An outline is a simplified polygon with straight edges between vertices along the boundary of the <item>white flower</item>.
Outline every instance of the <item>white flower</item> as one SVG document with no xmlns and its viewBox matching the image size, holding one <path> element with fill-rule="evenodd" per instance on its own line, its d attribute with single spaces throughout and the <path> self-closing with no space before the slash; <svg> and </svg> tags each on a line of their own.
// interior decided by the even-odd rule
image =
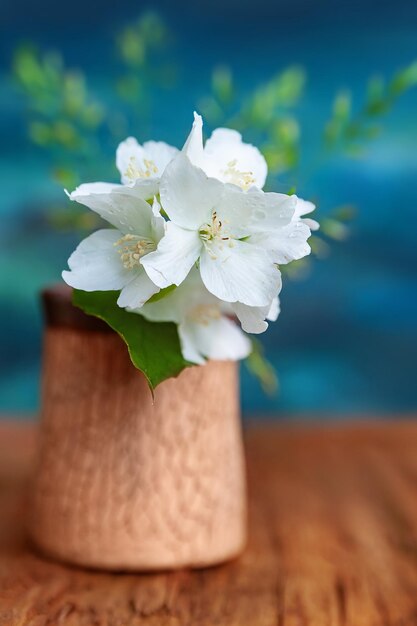
<svg viewBox="0 0 417 626">
<path fill-rule="evenodd" d="M 141 146 L 134 137 L 130 137 L 118 145 L 116 153 L 116 164 L 121 176 L 122 183 L 130 186 L 137 185 L 146 191 L 147 198 L 151 198 L 158 193 L 159 182 L 160 178 L 169 162 L 173 159 L 178 152 L 178 149 L 163 142 L 148 141 Z"/>
<path fill-rule="evenodd" d="M 291 223 L 297 200 L 295 196 L 264 192 L 254 189 L 246 193 L 236 186 L 224 184 L 216 179 L 208 177 L 200 168 L 193 166 L 185 155 L 180 153 L 167 167 L 161 179 L 160 190 L 161 205 L 171 220 L 167 225 L 165 235 L 161 240 L 156 251 L 149 254 L 142 261 L 146 271 L 153 282 L 162 288 L 174 284 L 179 285 L 186 277 L 193 265 L 198 261 L 203 283 L 212 294 L 227 302 L 238 302 L 253 307 L 268 307 L 281 288 L 281 277 L 275 258 L 280 241 L 279 231 Z M 263 243 L 262 236 L 267 244 Z"/>
<path fill-rule="evenodd" d="M 209 293 L 202 283 L 198 271 L 194 268 L 183 283 L 172 292 L 155 302 L 148 303 L 136 311 L 147 319 L 156 322 L 169 321 L 177 324 L 182 353 L 185 359 L 193 363 L 200 364 L 204 363 L 206 359 L 229 360 L 239 360 L 247 357 L 251 350 L 251 342 L 232 320 L 224 314 L 228 312 L 228 306 Z"/>
<path fill-rule="evenodd" d="M 159 214 L 160 206 L 155 199 L 153 208 L 142 198 L 139 189 L 118 185 L 111 185 L 103 183 L 82 184 L 70 195 L 71 199 L 85 205 L 97 213 L 115 228 L 98 230 L 82 241 L 67 261 L 71 271 L 64 271 L 62 275 L 66 283 L 75 288 L 88 291 L 122 290 L 117 302 L 120 307 L 139 307 L 153 295 L 159 291 L 159 287 L 152 282 L 142 267 L 142 260 L 145 255 L 154 250 L 164 233 L 165 221 Z"/>
<path fill-rule="evenodd" d="M 207 175 L 218 179 L 223 182 L 237 185 L 244 190 L 248 190 L 253 186 L 260 188 L 264 186 L 267 174 L 267 165 L 263 156 L 255 146 L 243 143 L 241 135 L 236 131 L 224 128 L 216 129 L 203 147 L 202 129 L 203 125 L 202 117 L 194 112 L 194 123 L 190 134 L 183 148 L 183 152 L 187 155 L 193 164 L 201 168 Z M 251 240 L 254 244 L 256 240 L 259 245 L 274 251 L 274 259 L 276 263 L 283 264 L 302 258 L 312 252 L 307 242 L 312 230 L 317 230 L 320 226 L 314 219 L 301 219 L 303 215 L 314 211 L 315 205 L 311 202 L 297 198 L 293 216 L 289 225 L 277 231 L 264 232 Z"/>
<path fill-rule="evenodd" d="M 183 151 L 194 165 L 198 166 L 208 175 L 224 182 L 233 184 L 247 190 L 253 186 L 262 189 L 265 183 L 267 172 L 267 165 L 264 157 L 256 147 L 242 142 L 242 137 L 237 131 L 225 128 L 216 129 L 203 147 L 202 127 L 203 123 L 201 116 L 194 112 L 194 123 L 190 134 L 184 146 Z"/>
</svg>

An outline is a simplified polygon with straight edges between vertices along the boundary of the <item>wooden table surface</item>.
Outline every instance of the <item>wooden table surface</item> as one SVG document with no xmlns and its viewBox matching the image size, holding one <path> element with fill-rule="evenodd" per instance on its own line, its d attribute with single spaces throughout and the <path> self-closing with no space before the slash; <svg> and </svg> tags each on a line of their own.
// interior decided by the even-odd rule
<svg viewBox="0 0 417 626">
<path fill-rule="evenodd" d="M 249 428 L 246 435 L 250 500 L 250 542 L 241 558 L 229 564 L 207 570 L 145 575 L 106 574 L 69 567 L 46 559 L 29 545 L 25 536 L 28 488 L 36 442 L 36 431 L 31 425 L 0 425 L 0 626 L 134 626 L 311 626 L 409 626 L 417 624 L 417 423 L 410 422 L 333 426 L 259 426 Z"/>
</svg>

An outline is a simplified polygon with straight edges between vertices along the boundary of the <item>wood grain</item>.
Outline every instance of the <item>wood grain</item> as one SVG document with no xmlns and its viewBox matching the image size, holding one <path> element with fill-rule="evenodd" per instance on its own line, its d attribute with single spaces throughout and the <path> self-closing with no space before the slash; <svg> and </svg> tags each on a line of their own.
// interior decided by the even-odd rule
<svg viewBox="0 0 417 626">
<path fill-rule="evenodd" d="M 65 566 L 45 559 L 33 550 L 25 538 L 25 500 L 35 444 L 35 431 L 30 428 L 0 426 L 0 626 L 137 626 L 411 626 L 417 624 L 417 423 L 403 423 L 318 427 L 265 426 L 248 429 L 246 436 L 250 498 L 250 544 L 241 558 L 229 564 L 206 570 L 146 575 L 104 574 Z"/>
</svg>

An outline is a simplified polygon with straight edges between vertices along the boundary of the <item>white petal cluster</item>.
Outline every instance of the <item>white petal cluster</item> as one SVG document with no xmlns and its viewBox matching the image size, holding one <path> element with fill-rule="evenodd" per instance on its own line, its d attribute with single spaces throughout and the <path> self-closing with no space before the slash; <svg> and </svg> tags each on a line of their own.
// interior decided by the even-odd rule
<svg viewBox="0 0 417 626">
<path fill-rule="evenodd" d="M 117 149 L 116 161 L 121 177 L 121 184 L 96 183 L 80 185 L 69 197 L 96 212 L 113 227 L 97 231 L 83 240 L 68 260 L 70 271 L 63 271 L 63 278 L 70 286 L 87 291 L 119 290 L 118 305 L 153 321 L 169 321 L 177 324 L 183 355 L 190 362 L 201 364 L 207 359 L 238 360 L 250 354 L 251 344 L 245 333 L 261 333 L 279 316 L 280 266 L 308 255 L 311 250 L 306 240 L 319 225 L 314 220 L 302 217 L 315 209 L 314 205 L 295 196 L 262 191 L 268 171 L 264 157 L 255 146 L 243 143 L 241 134 L 229 129 L 216 129 L 204 145 L 201 118 L 196 113 L 192 130 L 181 152 L 167 143 L 150 141 L 141 145 L 133 138 L 126 139 Z"/>
</svg>

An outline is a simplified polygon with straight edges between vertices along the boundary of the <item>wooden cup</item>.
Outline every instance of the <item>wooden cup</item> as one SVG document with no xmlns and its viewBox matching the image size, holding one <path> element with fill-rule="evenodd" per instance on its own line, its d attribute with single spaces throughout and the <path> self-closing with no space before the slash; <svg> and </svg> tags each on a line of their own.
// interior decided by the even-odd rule
<svg viewBox="0 0 417 626">
<path fill-rule="evenodd" d="M 45 334 L 40 452 L 34 487 L 30 533 L 37 545 L 47 553 L 63 560 L 95 568 L 145 570 L 213 565 L 238 555 L 244 547 L 246 536 L 246 486 L 239 410 L 237 365 L 233 362 L 210 362 L 205 365 L 186 369 L 175 379 L 170 379 L 157 386 L 154 401 L 144 376 L 132 365 L 123 341 L 102 322 L 85 315 L 71 305 L 70 291 L 53 289 L 44 293 L 47 323 Z"/>
</svg>

